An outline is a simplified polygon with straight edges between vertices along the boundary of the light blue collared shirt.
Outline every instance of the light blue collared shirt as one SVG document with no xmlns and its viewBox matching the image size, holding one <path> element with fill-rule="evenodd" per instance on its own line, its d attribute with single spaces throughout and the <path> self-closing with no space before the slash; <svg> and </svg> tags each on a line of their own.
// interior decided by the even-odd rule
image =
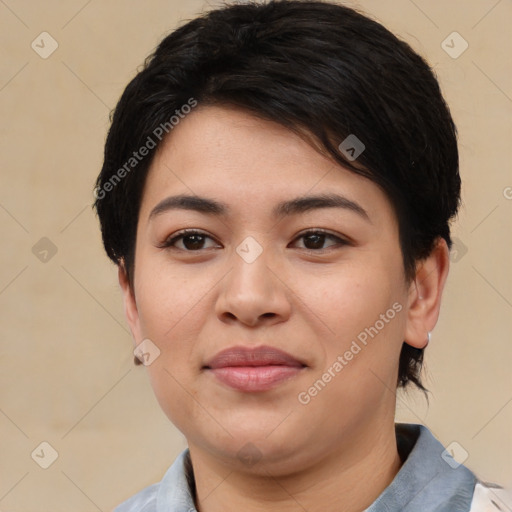
<svg viewBox="0 0 512 512">
<path fill-rule="evenodd" d="M 456 463 L 426 427 L 421 425 L 400 423 L 395 425 L 398 449 L 403 465 L 391 483 L 365 512 L 470 512 L 477 479 L 471 471 L 464 466 Z M 113 512 L 197 512 L 188 479 L 193 479 L 193 475 L 187 472 L 189 454 L 188 449 L 180 454 L 159 483 L 147 487 L 117 507 Z"/>
</svg>

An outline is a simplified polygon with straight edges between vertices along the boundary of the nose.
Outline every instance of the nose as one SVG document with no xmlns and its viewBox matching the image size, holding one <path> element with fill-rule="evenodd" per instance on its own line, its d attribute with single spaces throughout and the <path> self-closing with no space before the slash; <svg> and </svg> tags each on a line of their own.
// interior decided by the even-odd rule
<svg viewBox="0 0 512 512">
<path fill-rule="evenodd" d="M 264 250 L 256 260 L 249 263 L 235 252 L 233 256 L 233 268 L 222 281 L 215 308 L 217 316 L 220 320 L 226 323 L 241 323 L 250 327 L 255 327 L 259 325 L 271 325 L 285 321 L 289 318 L 291 311 L 290 297 L 291 291 L 285 283 L 285 279 L 280 275 L 277 265 L 266 256 L 269 251 Z"/>
</svg>

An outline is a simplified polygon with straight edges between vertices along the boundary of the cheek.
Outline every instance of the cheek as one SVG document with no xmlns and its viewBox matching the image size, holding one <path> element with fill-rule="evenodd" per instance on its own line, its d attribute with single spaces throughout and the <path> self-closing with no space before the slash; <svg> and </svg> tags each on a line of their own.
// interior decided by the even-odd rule
<svg viewBox="0 0 512 512">
<path fill-rule="evenodd" d="M 321 417 L 328 409 L 337 427 L 342 430 L 349 427 L 352 422 L 361 421 L 384 404 L 388 404 L 394 400 L 391 390 L 395 388 L 397 370 L 405 325 L 405 305 L 400 273 L 394 276 L 386 267 L 375 265 L 374 267 L 358 268 L 354 266 L 347 273 L 339 271 L 313 290 L 312 283 L 302 291 L 308 299 L 306 305 L 320 316 L 329 329 L 329 335 L 318 337 L 317 342 L 323 349 L 322 360 L 302 389 L 302 403 L 308 401 L 305 411 L 316 417 Z M 333 410 L 332 404 L 339 404 Z"/>
<path fill-rule="evenodd" d="M 175 333 L 186 327 L 193 330 L 196 324 L 192 319 L 203 306 L 207 296 L 207 291 L 210 287 L 205 281 L 209 280 L 203 273 L 197 272 L 194 276 L 167 266 L 153 262 L 146 265 L 141 264 L 138 277 L 140 285 L 136 289 L 137 302 L 141 327 L 144 335 L 166 345 L 172 342 L 175 337 Z"/>
<path fill-rule="evenodd" d="M 160 354 L 147 369 L 150 382 L 160 407 L 174 425 L 184 433 L 191 428 L 187 426 L 187 417 L 196 417 L 200 412 L 194 411 L 194 396 L 196 392 L 193 385 L 194 379 L 200 371 L 199 358 L 197 354 L 197 341 L 200 337 L 202 323 L 199 319 L 206 306 L 205 292 L 211 287 L 205 286 L 205 276 L 201 280 L 199 272 L 194 279 L 168 268 L 163 268 L 153 264 L 144 269 L 140 266 L 140 286 L 138 290 L 138 307 L 141 329 L 144 337 L 151 339 L 159 348 Z M 187 411 L 185 417 L 182 411 Z"/>
<path fill-rule="evenodd" d="M 405 308 L 406 292 L 401 271 L 400 259 L 393 265 L 393 258 L 365 260 L 361 259 L 353 262 L 314 279 L 304 279 L 299 290 L 308 309 L 314 312 L 328 328 L 317 340 L 322 345 L 323 357 L 315 376 L 318 380 L 329 369 L 338 377 L 332 381 L 338 383 L 330 386 L 330 393 L 343 395 L 343 403 L 352 396 L 356 401 L 361 398 L 362 392 L 371 394 L 375 391 L 380 396 L 378 388 L 385 389 L 380 379 L 393 388 L 405 326 Z"/>
<path fill-rule="evenodd" d="M 209 297 L 204 295 L 211 286 L 206 286 L 204 275 L 202 281 L 198 272 L 194 279 L 168 269 L 148 265 L 144 272 L 140 266 L 140 286 L 138 290 L 138 307 L 141 330 L 143 337 L 148 338 L 159 348 L 160 354 L 147 369 L 157 400 L 171 421 L 179 423 L 179 416 L 175 417 L 175 411 L 188 410 L 191 406 L 191 397 L 189 393 L 194 393 L 193 382 L 200 370 L 201 359 L 198 353 L 197 340 L 201 338 L 204 313 Z"/>
<path fill-rule="evenodd" d="M 390 270 L 383 265 L 376 263 L 364 264 L 362 262 L 333 268 L 320 274 L 312 275 L 306 273 L 294 281 L 293 288 L 303 303 L 325 323 L 333 337 L 342 340 L 346 340 L 348 335 L 356 335 L 366 327 L 370 326 L 398 300 L 402 300 L 402 289 L 396 285 L 400 282 Z"/>
</svg>

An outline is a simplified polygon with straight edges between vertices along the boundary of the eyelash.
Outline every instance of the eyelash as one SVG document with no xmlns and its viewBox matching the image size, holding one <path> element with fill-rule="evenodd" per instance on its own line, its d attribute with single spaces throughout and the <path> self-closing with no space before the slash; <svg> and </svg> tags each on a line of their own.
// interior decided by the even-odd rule
<svg viewBox="0 0 512 512">
<path fill-rule="evenodd" d="M 185 238 L 188 236 L 199 235 L 205 238 L 215 239 L 209 235 L 201 231 L 192 229 L 187 229 L 181 231 L 165 240 L 158 248 L 174 249 L 191 253 L 204 251 L 205 249 L 191 250 L 178 248 L 174 246 L 176 242 Z M 316 229 L 312 230 L 306 231 L 297 236 L 294 241 L 312 234 L 324 236 L 336 241 L 338 243 L 322 249 L 316 249 L 300 248 L 303 250 L 316 253 L 328 250 L 337 246 L 351 245 L 348 241 L 341 238 L 327 231 L 320 229 Z"/>
</svg>

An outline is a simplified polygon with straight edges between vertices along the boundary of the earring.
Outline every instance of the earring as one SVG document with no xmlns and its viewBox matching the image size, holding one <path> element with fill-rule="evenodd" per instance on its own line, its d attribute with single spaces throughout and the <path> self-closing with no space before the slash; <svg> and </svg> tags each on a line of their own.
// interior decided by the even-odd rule
<svg viewBox="0 0 512 512">
<path fill-rule="evenodd" d="M 427 332 L 427 344 L 426 346 L 430 343 L 431 339 L 431 332 L 429 332 L 431 331 Z"/>
</svg>

